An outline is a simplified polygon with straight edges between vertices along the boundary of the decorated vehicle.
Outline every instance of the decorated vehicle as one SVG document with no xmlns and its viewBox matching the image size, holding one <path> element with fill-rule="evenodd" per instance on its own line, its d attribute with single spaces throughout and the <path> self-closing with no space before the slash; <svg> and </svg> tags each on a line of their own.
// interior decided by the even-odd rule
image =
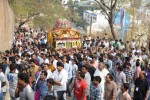
<svg viewBox="0 0 150 100">
<path fill-rule="evenodd" d="M 81 48 L 81 39 L 80 34 L 77 30 L 71 29 L 70 24 L 70 22 L 68 20 L 64 19 L 60 19 L 56 21 L 55 26 L 54 28 L 49 30 L 48 33 L 48 38 L 47 36 L 48 40 L 47 38 L 49 44 L 56 49 L 67 48 L 65 49 L 77 48 Z"/>
</svg>

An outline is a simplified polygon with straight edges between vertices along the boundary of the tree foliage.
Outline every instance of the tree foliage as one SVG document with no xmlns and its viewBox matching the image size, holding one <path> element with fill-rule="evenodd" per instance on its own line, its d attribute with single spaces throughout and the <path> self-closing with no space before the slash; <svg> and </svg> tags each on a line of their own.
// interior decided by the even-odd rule
<svg viewBox="0 0 150 100">
<path fill-rule="evenodd" d="M 58 0 L 8 0 L 9 2 L 9 3 L 13 9 L 14 13 L 15 13 L 16 23 L 20 24 L 18 25 L 18 29 L 19 28 L 26 23 L 30 21 L 32 21 L 35 28 L 36 27 L 42 28 L 46 29 L 50 27 L 49 26 L 53 27 L 54 24 L 57 19 L 61 18 L 65 18 L 69 19 L 74 15 L 72 15 L 70 10 L 64 9 L 63 5 L 60 4 L 62 3 Z"/>
<path fill-rule="evenodd" d="M 105 17 L 108 21 L 111 31 L 113 38 L 116 39 L 116 35 L 114 31 L 113 20 L 113 19 L 115 12 L 118 1 L 119 0 L 95 0 L 96 2 L 99 6 L 102 12 L 105 16 Z"/>
</svg>

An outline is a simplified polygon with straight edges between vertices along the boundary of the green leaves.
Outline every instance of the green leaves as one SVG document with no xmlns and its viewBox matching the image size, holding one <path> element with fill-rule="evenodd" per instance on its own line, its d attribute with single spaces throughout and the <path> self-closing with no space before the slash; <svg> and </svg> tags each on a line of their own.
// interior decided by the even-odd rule
<svg viewBox="0 0 150 100">
<path fill-rule="evenodd" d="M 28 21 L 33 21 L 33 23 L 34 27 L 45 28 L 43 27 L 48 28 L 49 26 L 53 27 L 54 24 L 57 19 L 62 18 L 66 18 L 70 19 L 70 16 L 67 15 L 72 15 L 70 10 L 65 10 L 63 6 L 59 0 L 8 0 L 10 5 L 13 9 L 15 14 L 16 19 L 16 23 L 29 19 L 33 19 Z"/>
</svg>

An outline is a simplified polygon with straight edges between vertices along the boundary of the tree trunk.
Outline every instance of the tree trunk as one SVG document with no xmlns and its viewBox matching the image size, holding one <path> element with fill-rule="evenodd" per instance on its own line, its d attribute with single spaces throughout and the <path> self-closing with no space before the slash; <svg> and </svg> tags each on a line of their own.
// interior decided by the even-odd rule
<svg viewBox="0 0 150 100">
<path fill-rule="evenodd" d="M 116 40 L 117 39 L 116 36 L 114 29 L 113 22 L 111 19 L 109 22 L 109 24 L 113 38 Z"/>
<path fill-rule="evenodd" d="M 29 21 L 29 19 L 26 20 L 22 22 L 21 21 L 19 25 L 17 29 L 18 33 L 19 31 L 23 25 Z"/>
</svg>

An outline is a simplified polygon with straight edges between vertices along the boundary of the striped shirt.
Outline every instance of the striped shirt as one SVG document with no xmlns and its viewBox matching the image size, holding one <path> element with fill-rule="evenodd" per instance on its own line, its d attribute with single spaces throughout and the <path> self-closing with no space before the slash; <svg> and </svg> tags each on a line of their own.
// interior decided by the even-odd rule
<svg viewBox="0 0 150 100">
<path fill-rule="evenodd" d="M 134 70 L 129 69 L 131 70 L 126 69 L 122 72 L 124 72 L 126 76 L 126 81 L 130 83 L 131 83 L 134 76 Z"/>
</svg>

